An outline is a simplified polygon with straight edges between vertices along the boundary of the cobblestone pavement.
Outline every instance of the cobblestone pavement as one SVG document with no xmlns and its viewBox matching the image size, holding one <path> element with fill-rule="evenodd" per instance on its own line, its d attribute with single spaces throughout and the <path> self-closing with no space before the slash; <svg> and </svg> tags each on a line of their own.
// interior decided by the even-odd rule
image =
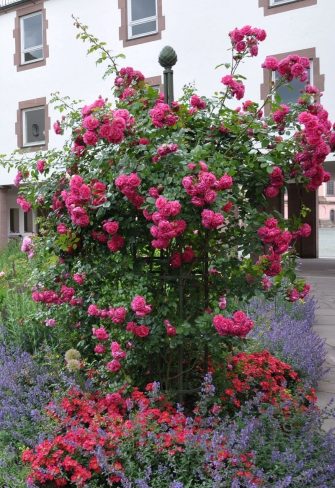
<svg viewBox="0 0 335 488">
<path fill-rule="evenodd" d="M 320 336 L 326 339 L 327 352 L 326 367 L 329 370 L 318 386 L 318 395 L 320 407 L 327 404 L 331 398 L 335 397 L 335 259 L 305 259 L 300 261 L 298 271 L 299 275 L 303 276 L 312 286 L 312 292 L 318 302 L 318 306 L 314 328 Z M 332 421 L 327 421 L 325 427 L 335 427 L 335 419 Z"/>
</svg>

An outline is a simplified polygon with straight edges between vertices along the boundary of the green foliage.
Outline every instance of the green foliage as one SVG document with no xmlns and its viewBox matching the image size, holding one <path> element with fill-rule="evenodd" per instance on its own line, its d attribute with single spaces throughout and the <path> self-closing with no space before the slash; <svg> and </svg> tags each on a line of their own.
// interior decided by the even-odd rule
<svg viewBox="0 0 335 488">
<path fill-rule="evenodd" d="M 7 438 L 3 439 L 2 437 L 2 433 L 0 430 L 0 486 L 6 488 L 26 488 L 26 478 L 29 471 L 26 466 L 23 465 L 21 461 L 21 455 L 26 446 L 17 447 L 9 444 Z"/>
</svg>

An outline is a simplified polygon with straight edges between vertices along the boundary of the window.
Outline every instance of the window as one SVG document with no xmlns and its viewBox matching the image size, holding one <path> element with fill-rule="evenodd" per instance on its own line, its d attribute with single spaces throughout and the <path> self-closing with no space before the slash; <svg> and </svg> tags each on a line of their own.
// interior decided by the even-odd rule
<svg viewBox="0 0 335 488">
<path fill-rule="evenodd" d="M 25 213 L 24 214 L 24 233 L 32 233 L 33 231 L 33 215 L 32 211 L 30 211 Z"/>
<path fill-rule="evenodd" d="M 21 64 L 29 63 L 37 61 L 43 59 L 43 25 L 42 12 L 38 12 L 30 15 L 21 17 Z"/>
<path fill-rule="evenodd" d="M 23 146 L 43 145 L 45 142 L 45 107 L 36 107 L 38 108 L 27 109 L 22 111 L 23 123 Z"/>
<path fill-rule="evenodd" d="M 317 87 L 321 92 L 324 90 L 325 80 L 324 75 L 320 73 L 320 61 L 317 56 L 315 48 L 307 48 L 309 49 L 298 50 L 290 52 L 276 54 L 275 52 L 270 54 L 280 60 L 292 54 L 296 54 L 302 57 L 307 57 L 310 61 L 310 69 L 308 72 L 308 82 Z M 298 99 L 300 95 L 300 91 L 304 88 L 306 82 L 302 83 L 298 80 L 294 80 L 290 83 L 291 87 L 285 86 L 279 88 L 278 93 L 281 98 L 281 103 L 286 104 L 295 103 Z M 260 88 L 261 95 L 261 99 L 265 101 L 268 96 L 274 81 L 276 80 L 276 74 L 268 70 L 264 69 L 263 72 L 263 82 Z M 269 112 L 269 104 L 266 104 L 264 110 L 267 116 Z"/>
<path fill-rule="evenodd" d="M 19 71 L 40 67 L 46 65 L 46 59 L 49 55 L 49 49 L 46 40 L 48 22 L 46 18 L 46 12 L 43 0 L 34 0 L 34 2 L 19 2 L 15 9 L 16 10 L 15 27 L 13 33 L 15 41 L 15 46 L 14 63 Z"/>
<path fill-rule="evenodd" d="M 335 210 L 333 209 L 331 209 L 330 212 L 330 220 L 333 224 L 335 221 Z"/>
<path fill-rule="evenodd" d="M 161 39 L 161 33 L 165 28 L 165 19 L 162 13 L 162 0 L 119 0 L 118 4 L 121 11 L 121 26 L 119 30 L 120 38 L 123 42 L 124 47 L 130 46 L 146 42 L 149 42 Z"/>
<path fill-rule="evenodd" d="M 137 37 L 153 34 L 157 32 L 157 9 L 156 0 L 128 0 L 128 38 L 131 39 Z"/>
<path fill-rule="evenodd" d="M 50 126 L 50 119 L 48 116 L 48 107 L 46 103 L 46 98 L 41 98 L 24 101 L 25 102 L 19 102 L 19 107 L 17 113 L 17 117 L 16 130 L 18 147 L 23 149 L 27 148 L 27 150 L 32 151 L 43 149 L 47 150 Z"/>
<path fill-rule="evenodd" d="M 305 7 L 313 6 L 317 4 L 317 0 L 258 0 L 259 7 L 264 9 L 264 16 L 275 14 L 279 14 L 284 12 L 291 11 Z"/>
<path fill-rule="evenodd" d="M 145 82 L 153 88 L 157 90 L 159 92 L 163 92 L 164 88 L 163 83 L 162 85 L 162 80 L 161 76 L 153 76 L 155 77 L 151 77 L 145 78 Z"/>
<path fill-rule="evenodd" d="M 10 211 L 10 233 L 15 234 L 19 234 L 20 228 L 19 222 L 20 218 L 20 210 L 17 208 L 11 208 Z"/>
<path fill-rule="evenodd" d="M 302 82 L 298 79 L 294 78 L 289 85 L 282 86 L 277 89 L 277 93 L 281 99 L 281 103 L 288 105 L 296 103 L 304 89 L 306 85 L 306 82 Z M 313 61 L 314 60 L 310 59 L 310 70 L 308 70 L 308 77 L 307 82 L 310 83 L 313 78 Z M 272 72 L 272 80 L 275 84 L 281 76 L 277 72 Z"/>
<path fill-rule="evenodd" d="M 327 183 L 326 194 L 329 196 L 333 196 L 335 194 L 334 189 L 335 189 L 334 186 L 335 188 L 334 182 L 335 184 L 334 180 L 329 180 Z"/>
</svg>

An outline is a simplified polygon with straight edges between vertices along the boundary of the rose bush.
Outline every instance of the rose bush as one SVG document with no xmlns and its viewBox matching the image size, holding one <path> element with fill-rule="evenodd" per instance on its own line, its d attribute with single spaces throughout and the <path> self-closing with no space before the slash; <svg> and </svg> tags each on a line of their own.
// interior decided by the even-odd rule
<svg viewBox="0 0 335 488">
<path fill-rule="evenodd" d="M 222 404 L 214 405 L 213 416 L 222 410 L 235 415 L 235 409 L 257 400 L 287 414 L 313 409 L 314 392 L 305 390 L 295 370 L 266 352 L 249 355 L 241 351 L 254 324 L 242 308 L 258 292 L 270 297 L 279 292 L 290 301 L 303 300 L 310 287 L 295 278 L 295 240 L 308 237 L 312 229 L 298 216 L 291 222 L 274 210 L 273 198 L 278 197 L 291 180 L 313 192 L 329 177 L 321 165 L 335 146 L 335 133 L 315 87 L 307 85 L 298 102 L 289 107 L 280 104 L 274 95 L 278 87 L 295 79 L 307 80 L 308 59 L 293 55 L 279 61 L 272 57 L 264 60 L 263 68 L 279 73 L 279 78 L 265 102 L 269 116 L 258 103 L 246 99 L 239 108 L 232 108 L 231 99 L 243 100 L 245 92 L 244 79 L 237 71 L 244 58 L 257 56 L 258 44 L 266 38 L 264 30 L 246 26 L 231 32 L 232 60 L 221 80 L 223 90 L 212 98 L 200 97 L 188 86 L 179 100 L 166 105 L 162 95 L 145 83 L 144 74 L 130 67 L 118 69 L 116 59 L 78 22 L 81 39 L 91 41 L 91 51 L 102 53 L 98 61 L 109 60 L 108 73 L 114 75 L 114 101 L 100 97 L 85 107 L 54 96 L 60 110 L 68 112 L 53 126 L 57 135 L 70 135 L 62 150 L 37 154 L 35 161 L 21 160 L 15 182 L 19 188 L 18 203 L 26 213 L 33 207 L 39 214 L 39 236 L 24 244 L 23 249 L 35 265 L 32 299 L 41 306 L 37 316 L 43 326 L 74 340 L 65 356 L 66 367 L 80 377 L 81 372 L 97 392 L 90 395 L 78 392 L 62 401 L 65 418 L 55 407 L 54 415 L 61 428 L 57 436 L 26 452 L 23 459 L 32 465 L 31 481 L 42 485 L 53 481 L 58 486 L 83 486 L 93 478 L 121 486 L 124 467 L 116 456 L 142 445 L 162 457 L 188 452 L 179 458 L 184 462 L 198 452 L 203 439 L 216 435 L 197 424 L 197 415 L 188 429 L 186 416 L 175 409 L 151 408 L 142 390 L 147 383 L 159 382 L 163 392 L 192 413 L 206 372 L 213 371 Z M 218 461 L 230 480 L 243 478 L 239 486 L 253 486 L 263 482 L 248 451 L 232 456 L 224 447 L 200 462 L 207 474 L 222 475 L 212 467 Z M 134 403 L 141 402 L 133 417 L 127 416 Z M 122 397 L 123 388 L 134 392 L 127 400 Z M 170 486 L 184 486 L 172 478 Z M 99 448 L 106 450 L 99 459 Z"/>
<path fill-rule="evenodd" d="M 73 108 L 54 125 L 57 135 L 70 130 L 70 138 L 62 151 L 40 154 L 32 164 L 21 162 L 16 180 L 20 191 L 18 202 L 25 212 L 33 207 L 42 212 L 39 238 L 25 247 L 31 258 L 36 253 L 36 278 L 32 299 L 44 305 L 41 322 L 49 326 L 77 332 L 77 348 L 84 352 L 81 367 L 93 367 L 92 377 L 107 384 L 128 381 L 140 387 L 152 379 L 159 380 L 163 389 L 181 398 L 187 393 L 196 392 L 210 362 L 218 365 L 232 348 L 239 347 L 254 324 L 239 310 L 239 304 L 261 290 L 270 294 L 282 287 L 289 300 L 303 299 L 310 288 L 294 281 L 294 241 L 310 235 L 310 227 L 297 218 L 290 224 L 278 212 L 273 215 L 271 198 L 277 196 L 292 178 L 312 192 L 329 177 L 321 165 L 334 146 L 334 133 L 326 111 L 319 103 L 317 90 L 308 85 L 297 104 L 287 107 L 280 105 L 273 96 L 277 87 L 296 78 L 307 79 L 308 59 L 290 55 L 280 62 L 273 58 L 266 58 L 263 67 L 278 72 L 281 77 L 265 102 L 271 113 L 266 118 L 257 103 L 247 100 L 237 110 L 230 107 L 230 99 L 243 97 L 245 88 L 237 70 L 244 58 L 257 56 L 257 45 L 267 37 L 263 30 L 247 26 L 230 32 L 232 44 L 232 61 L 229 74 L 222 77 L 223 91 L 213 98 L 200 97 L 187 87 L 180 100 L 167 105 L 157 91 L 145 84 L 143 74 L 129 67 L 118 69 L 115 58 L 108 54 L 115 77 L 113 104 L 101 97 L 80 109 Z M 86 28 L 79 24 L 82 38 L 88 37 Z M 45 269 L 46 258 L 53 263 Z M 222 296 L 227 306 L 222 310 Z"/>
</svg>

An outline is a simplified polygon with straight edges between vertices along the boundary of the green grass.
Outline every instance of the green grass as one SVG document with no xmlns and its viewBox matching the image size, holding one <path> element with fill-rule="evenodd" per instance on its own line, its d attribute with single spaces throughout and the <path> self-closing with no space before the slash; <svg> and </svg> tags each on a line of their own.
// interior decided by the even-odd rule
<svg viewBox="0 0 335 488">
<path fill-rule="evenodd" d="M 0 252 L 0 272 L 3 271 L 5 275 L 0 278 L 0 318 L 1 334 L 5 339 L 8 342 L 30 352 L 34 352 L 43 340 L 44 331 L 36 321 L 36 315 L 37 307 L 31 298 L 31 287 L 29 282 L 32 271 L 32 266 L 25 254 L 20 251 L 20 242 L 12 241 L 5 249 Z"/>
</svg>

